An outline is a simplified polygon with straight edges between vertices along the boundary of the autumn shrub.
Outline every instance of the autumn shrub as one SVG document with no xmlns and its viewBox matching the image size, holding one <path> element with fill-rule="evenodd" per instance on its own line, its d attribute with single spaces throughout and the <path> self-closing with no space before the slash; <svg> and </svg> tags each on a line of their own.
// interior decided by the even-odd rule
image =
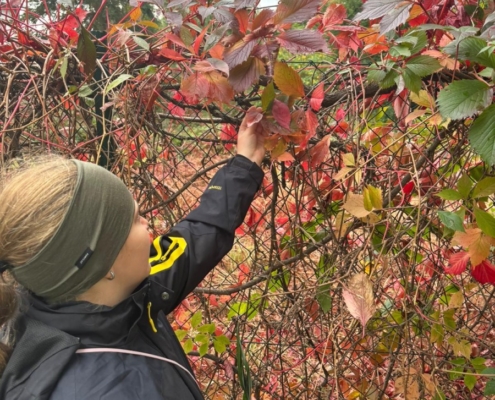
<svg viewBox="0 0 495 400">
<path fill-rule="evenodd" d="M 254 0 L 142 2 L 119 8 L 119 14 L 91 1 L 72 8 L 43 2 L 34 10 L 24 0 L 8 0 L 0 5 L 1 162 L 32 152 L 56 152 L 99 163 L 120 175 L 132 189 L 155 234 L 163 233 L 193 208 L 210 177 L 235 151 L 236 130 L 250 105 L 262 106 L 263 112 L 248 116 L 265 127 L 267 155 L 263 165 L 266 174 L 262 187 L 238 233 L 234 249 L 169 318 L 192 363 L 207 399 L 483 399 L 495 394 L 494 258 L 495 220 L 492 209 L 495 190 L 494 33 L 492 7 L 489 3 L 420 0 L 415 2 L 367 0 L 351 21 L 344 3 L 323 0 L 282 0 L 276 9 L 258 9 Z M 109 16 L 108 27 L 102 32 L 101 15 Z"/>
</svg>

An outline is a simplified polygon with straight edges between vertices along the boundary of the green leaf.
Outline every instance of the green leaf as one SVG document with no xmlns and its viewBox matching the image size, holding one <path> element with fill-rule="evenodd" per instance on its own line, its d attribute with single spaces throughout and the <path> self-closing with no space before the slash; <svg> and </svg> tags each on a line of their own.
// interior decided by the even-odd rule
<svg viewBox="0 0 495 400">
<path fill-rule="evenodd" d="M 443 117 L 454 119 L 461 119 L 472 116 L 475 113 L 483 110 L 491 103 L 493 92 L 486 83 L 476 80 L 460 80 L 453 82 L 441 91 L 438 96 L 438 103 L 440 111 Z"/>
<path fill-rule="evenodd" d="M 198 328 L 198 332 L 205 333 L 210 333 L 210 334 L 214 332 L 216 328 L 215 324 L 204 324 Z"/>
<path fill-rule="evenodd" d="M 209 340 L 210 336 L 206 334 L 202 333 L 198 333 L 195 337 L 194 340 L 198 343 L 205 343 L 209 342 Z"/>
<path fill-rule="evenodd" d="M 454 309 L 449 309 L 443 313 L 443 319 L 446 326 L 451 330 L 455 330 L 457 326 L 455 320 L 453 316 L 456 310 Z"/>
<path fill-rule="evenodd" d="M 222 353 L 226 351 L 227 347 L 231 346 L 230 345 L 230 341 L 226 336 L 222 335 L 213 338 L 213 342 L 215 350 L 219 353 Z"/>
<path fill-rule="evenodd" d="M 96 67 L 96 47 L 92 40 L 90 35 L 88 31 L 83 27 L 81 27 L 81 32 L 78 39 L 77 48 L 77 55 L 80 61 L 84 62 L 84 72 L 88 75 L 92 75 Z"/>
<path fill-rule="evenodd" d="M 477 381 L 477 377 L 474 375 L 464 375 L 464 383 L 467 388 L 471 391 L 472 391 Z"/>
<path fill-rule="evenodd" d="M 199 354 L 202 358 L 206 353 L 207 355 L 208 349 L 208 342 L 204 343 L 199 347 Z"/>
<path fill-rule="evenodd" d="M 325 284 L 319 288 L 317 293 L 316 295 L 316 299 L 321 308 L 324 313 L 326 313 L 330 311 L 332 307 L 332 298 L 329 292 L 330 288 L 330 284 Z"/>
<path fill-rule="evenodd" d="M 417 43 L 411 49 L 411 54 L 415 54 L 423 50 L 425 47 L 427 43 L 428 39 L 425 31 L 417 31 L 415 32 L 414 32 L 407 36 L 412 36 L 418 39 Z"/>
<path fill-rule="evenodd" d="M 175 331 L 175 334 L 178 340 L 181 341 L 184 339 L 187 334 L 187 332 L 188 331 L 179 329 Z"/>
<path fill-rule="evenodd" d="M 384 78 L 386 74 L 386 72 L 378 67 L 376 64 L 373 64 L 369 67 L 367 77 L 367 81 L 371 83 L 380 83 Z"/>
<path fill-rule="evenodd" d="M 407 68 L 402 71 L 402 76 L 404 80 L 405 87 L 411 91 L 415 93 L 418 93 L 421 89 L 421 80 L 420 76 L 416 75 L 413 71 Z"/>
<path fill-rule="evenodd" d="M 135 43 L 140 47 L 147 51 L 151 50 L 150 49 L 150 45 L 145 40 L 140 37 L 136 36 L 134 36 L 132 37 Z"/>
<path fill-rule="evenodd" d="M 93 92 L 93 91 L 90 86 L 86 85 L 84 85 L 80 87 L 78 91 L 78 96 L 82 98 L 84 98 L 90 96 Z"/>
<path fill-rule="evenodd" d="M 389 71 L 388 71 L 383 79 L 380 84 L 380 87 L 385 89 L 391 87 L 395 85 L 396 83 L 395 81 L 398 76 L 398 72 L 395 70 L 391 70 Z"/>
<path fill-rule="evenodd" d="M 475 198 L 487 197 L 495 193 L 495 177 L 486 177 L 477 183 L 473 191 L 473 193 L 472 197 Z"/>
<path fill-rule="evenodd" d="M 194 346 L 192 339 L 189 338 L 185 343 L 184 341 L 183 348 L 184 352 L 187 354 L 191 352 L 193 350 Z"/>
<path fill-rule="evenodd" d="M 401 45 L 398 45 L 391 47 L 389 50 L 390 55 L 394 57 L 401 57 L 399 56 L 407 57 L 411 56 L 411 52 L 409 46 Z"/>
<path fill-rule="evenodd" d="M 127 80 L 133 78 L 133 76 L 128 74 L 122 74 L 114 80 L 107 85 L 104 90 L 104 94 L 106 94 Z"/>
<path fill-rule="evenodd" d="M 459 192 L 453 189 L 445 189 L 440 192 L 439 192 L 437 196 L 444 200 L 459 200 L 463 199 L 463 198 Z"/>
<path fill-rule="evenodd" d="M 463 174 L 457 183 L 457 188 L 463 199 L 467 199 L 471 190 L 473 183 L 469 176 L 465 174 Z"/>
<path fill-rule="evenodd" d="M 413 72 L 416 76 L 423 77 L 430 75 L 439 70 L 443 68 L 441 65 L 435 58 L 428 56 L 421 55 L 413 58 L 407 61 L 406 68 Z"/>
<path fill-rule="evenodd" d="M 482 50 L 487 46 L 487 42 L 481 38 L 470 36 L 460 41 L 457 46 L 447 46 L 445 50 L 449 55 L 454 56 L 461 60 L 466 60 L 486 66 L 486 67 L 495 68 L 495 55 Z"/>
<path fill-rule="evenodd" d="M 60 67 L 60 74 L 63 79 L 65 79 L 66 74 L 68 66 L 68 58 L 66 55 L 63 59 L 62 63 Z"/>
<path fill-rule="evenodd" d="M 453 212 L 439 211 L 438 214 L 441 221 L 446 227 L 455 231 L 459 231 L 464 232 L 463 222 L 459 216 Z"/>
<path fill-rule="evenodd" d="M 493 216 L 477 207 L 474 207 L 474 213 L 478 227 L 482 230 L 482 232 L 491 237 L 495 237 L 495 219 Z"/>
<path fill-rule="evenodd" d="M 263 111 L 269 111 L 272 105 L 275 98 L 275 92 L 273 82 L 270 82 L 265 88 L 262 93 L 262 94 L 261 98 Z"/>
<path fill-rule="evenodd" d="M 191 321 L 191 325 L 193 329 L 196 329 L 198 327 L 202 320 L 202 311 L 198 311 L 192 316 Z"/>
<path fill-rule="evenodd" d="M 473 123 L 469 132 L 469 140 L 474 150 L 481 156 L 483 160 L 491 165 L 495 165 L 495 104 L 492 104 L 483 111 Z"/>
<path fill-rule="evenodd" d="M 488 396 L 493 395 L 495 395 L 495 380 L 489 380 L 486 384 L 484 391 L 484 395 Z"/>
</svg>

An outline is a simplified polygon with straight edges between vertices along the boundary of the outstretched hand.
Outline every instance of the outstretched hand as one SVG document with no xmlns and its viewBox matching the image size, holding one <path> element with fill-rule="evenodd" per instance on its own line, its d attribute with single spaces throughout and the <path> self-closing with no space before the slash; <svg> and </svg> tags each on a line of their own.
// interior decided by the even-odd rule
<svg viewBox="0 0 495 400">
<path fill-rule="evenodd" d="M 237 143 L 237 154 L 244 156 L 260 166 L 265 154 L 263 130 L 259 122 L 253 124 L 249 123 L 250 126 L 248 128 L 248 117 L 250 113 L 257 112 L 261 114 L 262 110 L 261 108 L 251 107 L 244 118 L 239 129 Z"/>
</svg>

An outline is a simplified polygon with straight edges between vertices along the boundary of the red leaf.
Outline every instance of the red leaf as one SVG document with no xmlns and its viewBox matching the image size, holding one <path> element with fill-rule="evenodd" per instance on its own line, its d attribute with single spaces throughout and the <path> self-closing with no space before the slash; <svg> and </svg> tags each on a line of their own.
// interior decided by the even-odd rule
<svg viewBox="0 0 495 400">
<path fill-rule="evenodd" d="M 255 40 L 247 41 L 241 40 L 236 43 L 231 47 L 227 49 L 224 53 L 224 61 L 228 64 L 231 69 L 247 60 L 256 44 Z"/>
<path fill-rule="evenodd" d="M 247 112 L 245 117 L 246 121 L 247 127 L 250 127 L 259 122 L 260 122 L 263 117 L 263 113 L 258 112 L 256 108 L 250 108 Z"/>
<path fill-rule="evenodd" d="M 302 22 L 306 21 L 315 15 L 317 11 L 318 7 L 321 3 L 321 0 L 281 0 L 275 12 L 274 23 L 276 24 L 285 23 L 289 23 Z"/>
<path fill-rule="evenodd" d="M 345 110 L 343 108 L 339 108 L 336 113 L 335 116 L 335 120 L 338 122 L 345 118 L 346 114 Z"/>
<path fill-rule="evenodd" d="M 402 191 L 405 195 L 406 195 L 410 194 L 413 190 L 415 186 L 414 182 L 412 181 L 409 182 L 403 186 Z"/>
<path fill-rule="evenodd" d="M 237 285 L 241 285 L 249 276 L 250 272 L 250 269 L 248 265 L 243 263 L 239 265 L 239 272 Z"/>
<path fill-rule="evenodd" d="M 311 162 L 310 163 L 311 167 L 315 168 L 325 161 L 326 158 L 329 153 L 329 149 L 330 135 L 327 135 L 318 143 L 309 150 Z"/>
<path fill-rule="evenodd" d="M 471 274 L 475 280 L 482 284 L 490 283 L 495 285 L 495 266 L 488 261 L 484 260 L 478 265 L 472 268 Z"/>
<path fill-rule="evenodd" d="M 210 23 L 206 26 L 204 28 L 194 41 L 193 46 L 194 53 L 197 55 L 199 54 L 199 49 L 209 27 L 211 23 L 211 20 Z"/>
<path fill-rule="evenodd" d="M 324 97 L 324 82 L 321 82 L 313 92 L 312 92 L 310 101 L 310 105 L 312 109 L 316 112 L 320 110 Z"/>
<path fill-rule="evenodd" d="M 249 59 L 238 65 L 230 71 L 229 81 L 232 86 L 236 92 L 242 92 L 251 86 L 251 85 L 259 80 L 259 76 L 264 73 L 264 67 L 263 63 L 259 58 L 255 57 L 249 57 Z"/>
<path fill-rule="evenodd" d="M 443 267 L 446 273 L 454 275 L 458 275 L 462 273 L 466 270 L 467 264 L 470 258 L 469 253 L 464 251 L 460 251 L 462 252 L 452 254 L 449 259 L 448 264 L 449 262 L 449 267 Z"/>
<path fill-rule="evenodd" d="M 305 113 L 306 114 L 307 128 L 308 132 L 307 139 L 308 140 L 315 136 L 317 128 L 319 124 L 318 118 L 317 117 L 312 111 L 308 109 Z"/>
<path fill-rule="evenodd" d="M 209 90 L 209 83 L 203 74 L 194 73 L 185 79 L 181 82 L 181 93 L 183 94 L 187 101 L 195 103 L 207 97 Z"/>
<path fill-rule="evenodd" d="M 185 110 L 182 108 L 170 102 L 171 103 L 168 103 L 167 107 L 170 113 L 175 116 L 181 117 L 185 115 Z"/>
<path fill-rule="evenodd" d="M 273 103 L 272 110 L 272 114 L 275 119 L 283 128 L 290 129 L 291 116 L 290 111 L 287 105 L 279 100 L 275 99 Z"/>
<path fill-rule="evenodd" d="M 229 124 L 222 124 L 222 127 L 220 136 L 220 140 L 227 141 L 235 141 L 237 138 L 237 131 L 233 125 Z M 224 143 L 224 147 L 228 150 L 229 150 L 233 147 L 233 143 Z"/>
<path fill-rule="evenodd" d="M 234 13 L 239 25 L 239 31 L 244 34 L 246 34 L 248 26 L 249 20 L 249 14 L 248 10 L 244 9 L 241 9 Z"/>
<path fill-rule="evenodd" d="M 322 23 L 325 28 L 330 29 L 336 25 L 342 24 L 347 15 L 346 9 L 344 5 L 340 4 L 330 4 L 327 9 L 322 19 Z"/>
<path fill-rule="evenodd" d="M 164 45 L 161 49 L 159 53 L 161 55 L 169 59 L 176 61 L 183 61 L 187 59 L 181 55 L 181 54 L 174 50 L 170 49 Z"/>
<path fill-rule="evenodd" d="M 328 46 L 321 33 L 313 30 L 289 30 L 280 34 L 277 38 L 277 40 L 283 48 L 292 53 L 297 54 L 309 53 L 321 50 L 324 52 L 328 52 Z"/>
</svg>

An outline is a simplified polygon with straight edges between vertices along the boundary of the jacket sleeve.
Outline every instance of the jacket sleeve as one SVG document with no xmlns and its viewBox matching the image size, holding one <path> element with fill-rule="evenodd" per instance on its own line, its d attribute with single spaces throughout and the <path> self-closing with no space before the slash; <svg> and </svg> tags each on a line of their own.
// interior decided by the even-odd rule
<svg viewBox="0 0 495 400">
<path fill-rule="evenodd" d="M 236 229 L 243 221 L 251 203 L 262 182 L 263 173 L 260 167 L 245 157 L 237 155 L 215 174 L 200 200 L 200 205 L 183 220 L 173 227 L 169 233 L 155 239 L 151 247 L 150 259 L 151 269 L 151 296 L 157 300 L 165 314 L 171 312 L 204 278 L 232 248 Z"/>
</svg>

